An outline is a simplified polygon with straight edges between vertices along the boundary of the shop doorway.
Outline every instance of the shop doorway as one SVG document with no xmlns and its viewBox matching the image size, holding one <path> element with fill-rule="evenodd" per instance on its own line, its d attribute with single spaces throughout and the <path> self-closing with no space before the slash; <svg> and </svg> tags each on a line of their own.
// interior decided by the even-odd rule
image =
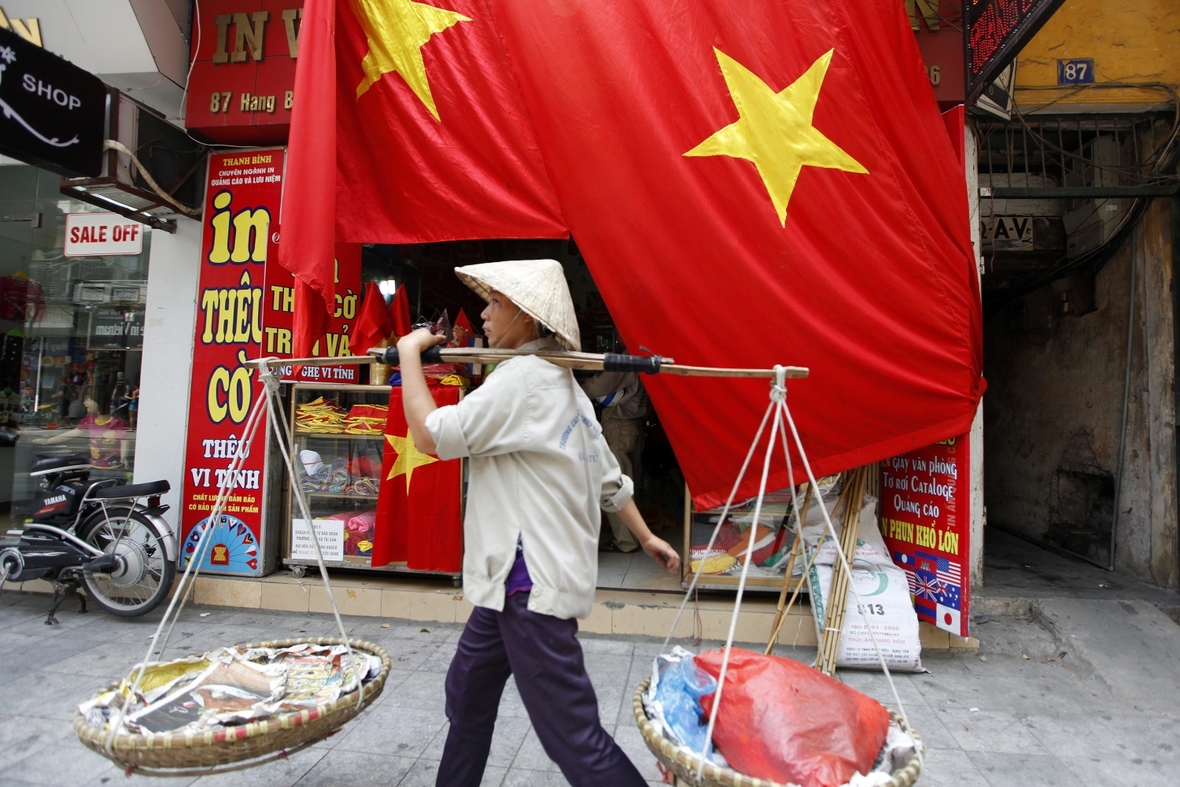
<svg viewBox="0 0 1180 787">
<path fill-rule="evenodd" d="M 436 323 L 443 318 L 453 325 L 461 312 L 479 334 L 481 326 L 479 316 L 485 303 L 461 282 L 453 271 L 457 266 L 512 259 L 555 259 L 563 265 L 579 323 L 583 352 L 624 352 L 623 342 L 583 258 L 573 240 L 485 240 L 397 246 L 377 245 L 366 247 L 362 261 L 363 281 L 378 283 L 387 294 L 406 287 L 412 321 Z M 660 424 L 658 412 L 641 390 L 612 389 L 594 396 L 601 421 L 612 421 L 608 408 L 629 405 L 634 438 L 628 441 L 627 459 L 632 468 L 636 502 L 649 527 L 678 550 L 684 542 L 684 480 L 674 454 Z M 680 576 L 672 576 L 633 544 L 617 541 L 608 518 L 604 514 L 600 541 L 598 585 L 601 589 L 681 592 Z M 593 373 L 575 373 L 580 383 L 587 384 Z M 625 393 L 626 401 L 620 403 L 618 393 Z M 646 404 L 635 408 L 638 399 Z"/>
</svg>

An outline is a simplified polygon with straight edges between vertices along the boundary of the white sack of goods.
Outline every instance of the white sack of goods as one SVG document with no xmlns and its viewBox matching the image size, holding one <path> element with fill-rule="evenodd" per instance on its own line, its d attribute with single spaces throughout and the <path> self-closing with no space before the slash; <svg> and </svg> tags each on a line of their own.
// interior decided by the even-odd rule
<svg viewBox="0 0 1180 787">
<path fill-rule="evenodd" d="M 880 663 L 869 627 L 890 670 L 910 672 L 922 672 L 918 617 L 913 607 L 905 572 L 894 565 L 878 529 L 875 512 L 876 500 L 869 497 L 860 515 L 860 527 L 852 567 L 852 574 L 837 662 L 837 667 L 879 669 Z M 822 638 L 834 566 L 838 561 L 838 545 L 829 533 L 819 546 L 819 551 L 808 577 L 813 615 L 817 629 L 817 637 Z M 859 607 L 853 589 L 859 594 L 863 606 Z"/>
</svg>

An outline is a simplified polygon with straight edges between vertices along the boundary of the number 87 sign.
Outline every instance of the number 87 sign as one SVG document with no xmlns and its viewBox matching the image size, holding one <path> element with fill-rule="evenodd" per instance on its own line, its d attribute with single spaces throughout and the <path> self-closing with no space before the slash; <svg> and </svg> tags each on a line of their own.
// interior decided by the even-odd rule
<svg viewBox="0 0 1180 787">
<path fill-rule="evenodd" d="M 1094 83 L 1094 59 L 1058 59 L 1058 84 L 1085 84 Z"/>
</svg>

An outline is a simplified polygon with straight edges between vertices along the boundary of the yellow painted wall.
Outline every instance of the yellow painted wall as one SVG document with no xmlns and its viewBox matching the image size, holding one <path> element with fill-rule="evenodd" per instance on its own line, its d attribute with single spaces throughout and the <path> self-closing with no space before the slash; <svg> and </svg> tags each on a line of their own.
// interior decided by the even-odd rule
<svg viewBox="0 0 1180 787">
<path fill-rule="evenodd" d="M 1126 105 L 1166 104 L 1171 97 L 1164 91 L 1102 88 L 1077 90 L 1078 86 L 1057 86 L 1057 59 L 1093 58 L 1096 83 L 1124 82 L 1131 83 L 1160 82 L 1180 86 L 1180 0 L 1066 0 L 1017 57 L 1017 100 L 1022 108 L 1032 109 L 1052 101 L 1079 109 L 1084 105 L 1095 108 L 1105 105 L 1113 109 Z"/>
</svg>

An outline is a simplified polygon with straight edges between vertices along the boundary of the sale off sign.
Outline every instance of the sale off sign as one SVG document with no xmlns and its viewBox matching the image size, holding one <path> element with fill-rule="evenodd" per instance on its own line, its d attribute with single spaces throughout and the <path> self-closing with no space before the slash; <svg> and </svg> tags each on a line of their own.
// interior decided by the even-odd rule
<svg viewBox="0 0 1180 787">
<path fill-rule="evenodd" d="M 881 490 L 882 531 L 895 563 L 906 572 L 911 594 L 919 619 L 962 637 L 968 637 L 970 584 L 968 571 L 970 522 L 969 501 L 970 480 L 968 436 L 964 435 L 882 461 Z"/>
<path fill-rule="evenodd" d="M 67 213 L 63 254 L 67 257 L 138 255 L 143 251 L 143 224 L 110 212 L 93 213 Z"/>
</svg>

